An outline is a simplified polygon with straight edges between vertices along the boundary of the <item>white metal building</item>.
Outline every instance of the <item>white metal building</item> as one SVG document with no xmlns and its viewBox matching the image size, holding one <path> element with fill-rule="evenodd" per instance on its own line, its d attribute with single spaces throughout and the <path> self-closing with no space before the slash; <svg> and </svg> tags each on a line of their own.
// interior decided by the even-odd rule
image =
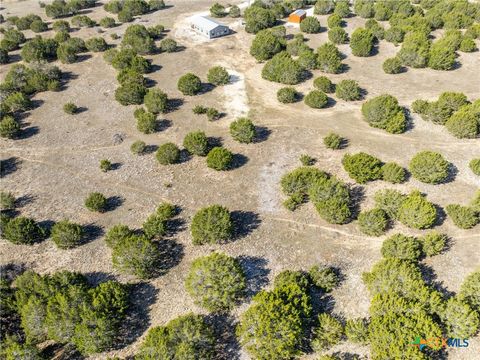
<svg viewBox="0 0 480 360">
<path fill-rule="evenodd" d="M 191 24 L 191 28 L 197 32 L 209 38 L 214 38 L 223 36 L 228 35 L 230 31 L 229 27 L 218 22 L 208 17 L 204 16 L 196 16 L 192 18 Z"/>
</svg>

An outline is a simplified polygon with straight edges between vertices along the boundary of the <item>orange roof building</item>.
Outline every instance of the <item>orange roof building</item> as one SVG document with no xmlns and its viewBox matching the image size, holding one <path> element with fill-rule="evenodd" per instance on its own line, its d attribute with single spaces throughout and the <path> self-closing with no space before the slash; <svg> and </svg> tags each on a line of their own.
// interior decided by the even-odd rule
<svg viewBox="0 0 480 360">
<path fill-rule="evenodd" d="M 289 15 L 288 22 L 293 23 L 299 23 L 305 19 L 306 15 L 306 11 L 300 9 L 295 11 Z"/>
</svg>

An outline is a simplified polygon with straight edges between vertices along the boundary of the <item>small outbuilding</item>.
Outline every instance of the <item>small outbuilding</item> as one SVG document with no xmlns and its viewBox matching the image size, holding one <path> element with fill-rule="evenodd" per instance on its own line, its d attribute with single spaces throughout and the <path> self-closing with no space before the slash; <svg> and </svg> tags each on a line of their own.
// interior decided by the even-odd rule
<svg viewBox="0 0 480 360">
<path fill-rule="evenodd" d="M 204 16 L 196 16 L 192 18 L 191 24 L 191 28 L 197 32 L 209 38 L 215 38 L 223 36 L 230 34 L 230 30 L 228 26 L 222 24 L 208 17 Z"/>
<path fill-rule="evenodd" d="M 305 19 L 306 17 L 306 11 L 299 9 L 289 15 L 288 22 L 293 23 L 299 23 Z"/>
</svg>

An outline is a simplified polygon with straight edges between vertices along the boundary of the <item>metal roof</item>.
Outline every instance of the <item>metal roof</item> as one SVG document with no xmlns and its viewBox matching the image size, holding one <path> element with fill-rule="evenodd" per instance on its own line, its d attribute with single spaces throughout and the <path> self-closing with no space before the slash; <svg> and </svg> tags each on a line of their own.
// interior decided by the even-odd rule
<svg viewBox="0 0 480 360">
<path fill-rule="evenodd" d="M 199 27 L 208 31 L 212 30 L 219 26 L 226 26 L 208 17 L 204 16 L 196 16 L 192 18 L 192 23 L 196 24 Z"/>
<path fill-rule="evenodd" d="M 290 15 L 297 15 L 299 16 L 306 15 L 306 11 L 299 9 L 295 11 Z"/>
</svg>

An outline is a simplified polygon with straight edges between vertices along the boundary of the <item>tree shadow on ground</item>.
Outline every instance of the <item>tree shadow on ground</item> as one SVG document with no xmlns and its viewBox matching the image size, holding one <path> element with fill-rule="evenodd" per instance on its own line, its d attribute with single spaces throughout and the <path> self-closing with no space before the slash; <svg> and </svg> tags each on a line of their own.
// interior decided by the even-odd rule
<svg viewBox="0 0 480 360">
<path fill-rule="evenodd" d="M 171 239 L 162 239 L 157 241 L 156 242 L 160 251 L 162 254 L 162 260 L 158 267 L 158 276 L 166 273 L 166 272 L 180 263 L 184 255 L 184 246 Z"/>
<path fill-rule="evenodd" d="M 20 197 L 16 198 L 15 203 L 15 207 L 20 208 L 24 207 L 34 202 L 37 197 L 38 196 L 28 194 L 27 195 L 23 195 Z"/>
<path fill-rule="evenodd" d="M 262 126 L 256 126 L 256 133 L 254 141 L 255 143 L 259 143 L 267 140 L 271 133 L 271 130 L 266 127 Z"/>
<path fill-rule="evenodd" d="M 249 300 L 267 285 L 269 281 L 268 276 L 271 270 L 266 267 L 269 261 L 264 258 L 252 256 L 239 256 L 238 260 L 244 271 L 246 277 L 247 285 L 245 294 L 247 300 Z"/>
<path fill-rule="evenodd" d="M 438 280 L 437 276 L 433 268 L 423 263 L 417 263 L 420 270 L 423 280 L 435 290 L 439 291 L 446 299 L 455 295 L 455 293 L 447 289 L 443 282 Z"/>
<path fill-rule="evenodd" d="M 108 198 L 107 201 L 106 211 L 113 211 L 115 210 L 123 204 L 125 199 L 123 197 L 119 196 L 112 196 Z"/>
<path fill-rule="evenodd" d="M 16 157 L 11 157 L 0 161 L 0 177 L 3 177 L 2 178 L 11 174 L 18 170 L 19 166 L 22 162 L 21 160 Z"/>
<path fill-rule="evenodd" d="M 167 128 L 171 126 L 172 122 L 171 120 L 163 119 L 159 120 L 156 120 L 155 129 L 157 131 L 163 131 L 167 129 Z"/>
<path fill-rule="evenodd" d="M 215 337 L 217 340 L 215 346 L 215 353 L 214 360 L 240 360 L 240 345 L 236 336 L 235 335 L 235 329 L 237 324 L 234 318 L 227 314 L 210 314 L 205 317 L 206 322 L 213 328 Z"/>
<path fill-rule="evenodd" d="M 95 224 L 87 224 L 83 226 L 84 234 L 85 234 L 80 245 L 83 245 L 93 241 L 103 236 L 104 232 L 103 228 Z"/>
<path fill-rule="evenodd" d="M 244 211 L 238 210 L 231 212 L 231 216 L 234 226 L 235 230 L 234 239 L 238 239 L 246 236 L 252 233 L 256 229 L 257 229 L 261 222 L 261 220 L 258 214 L 250 211 Z"/>
<path fill-rule="evenodd" d="M 149 309 L 151 305 L 155 303 L 157 297 L 158 291 L 153 285 L 145 282 L 130 285 L 130 306 L 126 318 L 123 322 L 120 332 L 119 341 L 116 342 L 115 347 L 117 349 L 122 348 L 136 341 L 150 326 L 150 318 Z"/>
<path fill-rule="evenodd" d="M 21 129 L 20 133 L 17 135 L 17 139 L 21 139 L 22 140 L 27 139 L 39 133 L 40 129 L 36 126 L 28 126 L 26 127 Z"/>
<path fill-rule="evenodd" d="M 352 186 L 350 189 L 350 194 L 352 202 L 351 207 L 351 214 L 350 221 L 351 221 L 357 218 L 360 212 L 360 207 L 361 203 L 365 200 L 365 191 L 364 187 L 360 186 Z"/>
<path fill-rule="evenodd" d="M 180 98 L 172 98 L 168 100 L 167 108 L 168 106 L 168 112 L 171 112 L 177 110 L 184 104 L 184 100 Z"/>
<path fill-rule="evenodd" d="M 229 170 L 233 170 L 241 167 L 246 164 L 249 160 L 248 157 L 242 154 L 236 153 L 238 154 L 234 154 L 233 157 Z"/>
</svg>

